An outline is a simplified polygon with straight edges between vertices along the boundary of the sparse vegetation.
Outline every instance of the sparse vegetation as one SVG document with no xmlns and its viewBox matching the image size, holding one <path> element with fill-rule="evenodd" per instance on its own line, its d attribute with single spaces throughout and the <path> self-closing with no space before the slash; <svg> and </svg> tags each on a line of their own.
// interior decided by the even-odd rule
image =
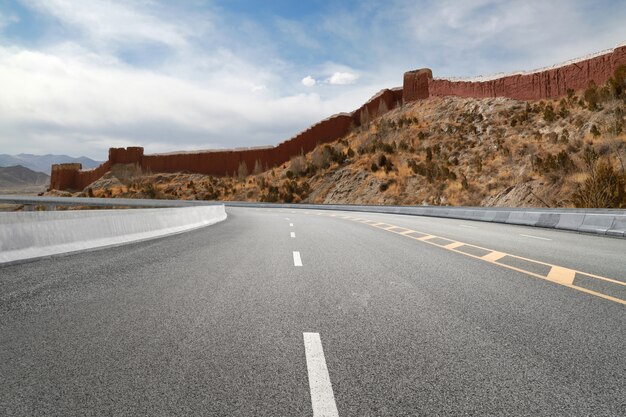
<svg viewBox="0 0 626 417">
<path fill-rule="evenodd" d="M 626 193 L 624 186 L 626 180 L 623 174 L 616 172 L 609 161 L 600 157 L 596 152 L 591 149 L 587 149 L 584 156 L 587 177 L 583 183 L 578 186 L 573 196 L 573 200 L 576 207 L 587 208 L 621 208 L 626 207 Z"/>
<path fill-rule="evenodd" d="M 217 177 L 182 173 L 149 175 L 138 171 L 137 167 L 119 167 L 84 191 L 84 195 L 125 197 L 172 198 L 214 200 L 248 200 L 270 202 L 287 202 L 401 204 L 501 205 L 565 207 L 624 207 L 626 151 L 625 119 L 626 109 L 626 67 L 620 67 L 606 85 L 598 86 L 591 84 L 582 92 L 569 91 L 563 99 L 527 103 L 503 98 L 489 99 L 434 98 L 409 104 L 378 117 L 365 111 L 360 116 L 368 122 L 336 142 L 318 145 L 312 152 L 295 156 L 281 166 L 265 167 L 257 160 L 251 175 L 243 162 L 233 176 Z"/>
</svg>

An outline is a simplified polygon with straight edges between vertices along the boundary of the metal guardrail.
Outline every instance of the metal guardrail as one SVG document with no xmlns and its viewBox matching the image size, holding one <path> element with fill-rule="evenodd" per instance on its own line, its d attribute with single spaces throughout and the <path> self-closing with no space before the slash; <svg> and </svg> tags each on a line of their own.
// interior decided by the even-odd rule
<svg viewBox="0 0 626 417">
<path fill-rule="evenodd" d="M 334 210 L 381 213 L 451 218 L 531 226 L 566 230 L 620 237 L 626 237 L 626 210 L 618 209 L 566 209 L 475 207 L 417 206 L 399 206 L 320 204 L 283 204 L 271 203 L 183 200 L 119 199 L 59 197 L 0 196 L 0 203 L 36 206 L 69 206 L 154 208 L 163 207 L 184 207 L 223 204 L 230 207 L 280 208 L 297 209 Z"/>
</svg>

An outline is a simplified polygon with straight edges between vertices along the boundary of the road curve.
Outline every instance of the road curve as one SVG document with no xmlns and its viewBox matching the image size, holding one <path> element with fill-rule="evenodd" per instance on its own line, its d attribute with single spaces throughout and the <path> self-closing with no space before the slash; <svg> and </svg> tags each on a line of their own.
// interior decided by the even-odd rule
<svg viewBox="0 0 626 417">
<path fill-rule="evenodd" d="M 626 240 L 499 224 L 395 215 L 282 209 L 228 208 L 228 220 L 208 228 L 147 242 L 0 268 L 0 408 L 3 416 L 145 415 L 244 416 L 574 415 L 626 416 Z"/>
</svg>

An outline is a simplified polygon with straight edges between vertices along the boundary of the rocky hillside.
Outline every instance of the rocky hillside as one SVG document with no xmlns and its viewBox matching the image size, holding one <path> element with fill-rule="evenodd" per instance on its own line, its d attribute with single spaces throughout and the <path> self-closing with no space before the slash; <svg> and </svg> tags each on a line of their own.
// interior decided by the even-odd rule
<svg viewBox="0 0 626 417">
<path fill-rule="evenodd" d="M 571 91 L 567 98 L 557 101 L 526 102 L 503 98 L 471 99 L 448 97 L 423 100 L 395 109 L 359 128 L 335 143 L 319 146 L 312 153 L 293 157 L 289 163 L 264 172 L 258 167 L 241 166 L 236 177 L 219 178 L 194 174 L 169 174 L 141 173 L 131 166 L 119 166 L 82 193 L 96 196 L 169 198 L 281 202 L 342 203 L 357 204 L 522 206 L 529 207 L 626 207 L 624 176 L 626 161 L 626 137 L 624 133 L 626 102 L 623 84 L 591 88 L 576 95 Z"/>
<path fill-rule="evenodd" d="M 18 166 L 4 167 L 0 167 L 0 191 L 5 192 L 40 192 L 45 190 L 45 188 L 49 183 L 50 177 L 45 174 L 31 170 L 19 165 Z"/>
</svg>

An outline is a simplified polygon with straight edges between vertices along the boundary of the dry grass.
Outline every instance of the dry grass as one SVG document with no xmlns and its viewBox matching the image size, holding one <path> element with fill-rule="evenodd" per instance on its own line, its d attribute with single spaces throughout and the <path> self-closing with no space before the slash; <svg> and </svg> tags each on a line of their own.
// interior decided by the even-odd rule
<svg viewBox="0 0 626 417">
<path fill-rule="evenodd" d="M 507 204 L 530 205 L 571 206 L 573 193 L 586 179 L 584 156 L 586 150 L 591 149 L 619 170 L 626 161 L 626 137 L 623 133 L 609 132 L 608 126 L 615 123 L 615 113 L 626 114 L 626 105 L 620 101 L 609 102 L 601 111 L 591 111 L 575 102 L 568 104 L 564 112 L 551 121 L 545 120 L 543 109 L 549 104 L 559 112 L 560 101 L 533 102 L 529 103 L 502 98 L 488 99 L 469 99 L 446 97 L 421 101 L 393 110 L 364 127 L 356 129 L 344 138 L 329 145 L 321 145 L 309 154 L 294 157 L 287 163 L 258 174 L 243 176 L 218 178 L 196 174 L 145 174 L 130 166 L 115 167 L 107 181 L 101 180 L 92 185 L 94 196 L 142 197 L 149 191 L 158 198 L 329 203 L 495 205 L 504 198 L 504 191 L 527 184 L 535 197 L 525 201 L 508 200 Z M 595 136 L 590 132 L 593 125 L 600 127 L 601 136 Z M 389 162 L 380 166 L 381 154 Z"/>
</svg>

